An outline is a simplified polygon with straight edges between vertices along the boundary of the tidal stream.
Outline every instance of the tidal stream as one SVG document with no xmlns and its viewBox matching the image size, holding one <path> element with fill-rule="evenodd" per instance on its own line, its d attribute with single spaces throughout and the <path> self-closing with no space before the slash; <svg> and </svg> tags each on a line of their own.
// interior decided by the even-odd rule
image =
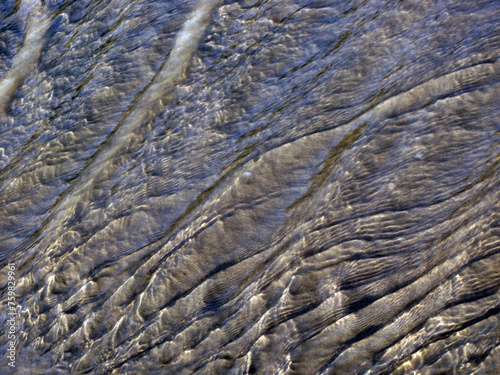
<svg viewBox="0 0 500 375">
<path fill-rule="evenodd" d="M 0 4 L 0 338 L 0 374 L 30 374 L 500 374 L 500 1 L 346 0 L 3 0 Z"/>
</svg>

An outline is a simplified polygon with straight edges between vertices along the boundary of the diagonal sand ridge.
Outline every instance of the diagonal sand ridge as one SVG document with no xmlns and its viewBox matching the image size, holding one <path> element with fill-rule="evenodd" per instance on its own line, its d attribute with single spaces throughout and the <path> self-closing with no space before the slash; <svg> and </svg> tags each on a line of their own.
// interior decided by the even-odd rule
<svg viewBox="0 0 500 375">
<path fill-rule="evenodd" d="M 19 87 L 26 77 L 35 67 L 41 52 L 44 40 L 44 36 L 49 26 L 49 19 L 46 13 L 42 11 L 40 1 L 33 2 L 24 0 L 20 6 L 28 8 L 28 13 L 25 38 L 20 49 L 13 58 L 11 67 L 4 76 L 0 79 L 0 111 L 4 113 L 6 105 L 10 102 L 15 91 Z"/>
</svg>

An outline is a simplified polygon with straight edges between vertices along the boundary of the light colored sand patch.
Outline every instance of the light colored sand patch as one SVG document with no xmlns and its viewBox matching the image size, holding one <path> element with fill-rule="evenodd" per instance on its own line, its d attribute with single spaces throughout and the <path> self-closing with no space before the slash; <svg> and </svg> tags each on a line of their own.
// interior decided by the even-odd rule
<svg viewBox="0 0 500 375">
<path fill-rule="evenodd" d="M 49 26 L 49 18 L 43 10 L 39 0 L 29 0 L 22 3 L 20 11 L 26 11 L 28 15 L 26 27 L 26 31 L 22 46 L 13 58 L 11 67 L 0 80 L 0 111 L 4 112 L 6 105 L 10 102 L 15 91 L 27 76 L 35 67 L 40 55 L 44 40 L 44 36 Z"/>
</svg>

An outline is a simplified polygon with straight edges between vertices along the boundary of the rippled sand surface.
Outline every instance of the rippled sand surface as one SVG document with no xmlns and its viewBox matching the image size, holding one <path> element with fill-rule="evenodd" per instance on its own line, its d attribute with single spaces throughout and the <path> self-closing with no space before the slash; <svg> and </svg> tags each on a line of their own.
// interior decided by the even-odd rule
<svg viewBox="0 0 500 375">
<path fill-rule="evenodd" d="M 0 5 L 0 374 L 500 374 L 500 5 L 496 0 L 478 1 L 188 0 L 4 0 Z M 15 325 L 10 326 L 9 274 L 15 279 Z M 12 331 L 15 336 L 15 367 L 7 357 Z"/>
</svg>

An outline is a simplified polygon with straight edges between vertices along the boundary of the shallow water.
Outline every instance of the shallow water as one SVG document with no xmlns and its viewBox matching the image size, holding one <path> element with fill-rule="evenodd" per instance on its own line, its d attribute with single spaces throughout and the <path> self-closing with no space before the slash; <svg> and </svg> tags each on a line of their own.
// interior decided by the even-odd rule
<svg viewBox="0 0 500 375">
<path fill-rule="evenodd" d="M 452 374 L 500 374 L 500 106 L 500 34 L 498 1 L 271 1 L 9 0 L 0 4 L 0 323 L 1 373 L 38 374 Z M 15 279 L 15 315 L 9 311 L 9 275 Z M 15 351 L 15 368 L 9 365 L 8 348 Z M 10 334 L 15 334 L 15 350 L 9 346 Z"/>
</svg>

